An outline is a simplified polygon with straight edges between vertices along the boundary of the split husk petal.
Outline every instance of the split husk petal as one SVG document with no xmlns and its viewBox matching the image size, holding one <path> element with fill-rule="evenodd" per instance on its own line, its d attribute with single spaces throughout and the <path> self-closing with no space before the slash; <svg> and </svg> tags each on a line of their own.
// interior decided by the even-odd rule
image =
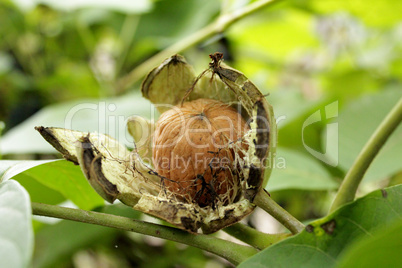
<svg viewBox="0 0 402 268">
<path fill-rule="evenodd" d="M 136 151 L 141 158 L 147 160 L 151 160 L 152 156 L 152 134 L 154 130 L 154 123 L 151 121 L 143 117 L 135 115 L 136 116 L 130 116 L 127 120 L 127 129 L 129 133 L 134 139 L 134 144 Z"/>
<path fill-rule="evenodd" d="M 143 177 L 138 170 L 133 170 L 130 163 L 132 162 L 133 156 L 124 146 L 114 139 L 107 135 L 96 133 L 88 133 L 60 128 L 37 127 L 37 129 L 44 138 L 63 154 L 66 159 L 80 165 L 83 173 L 91 185 L 97 192 L 101 196 L 107 201 L 112 203 L 117 199 L 130 206 L 134 206 L 141 197 L 143 192 L 147 192 L 158 195 L 160 188 L 157 182 L 149 183 L 153 176 Z M 143 164 L 138 161 L 137 167 Z"/>
<path fill-rule="evenodd" d="M 156 107 L 160 113 L 162 113 L 170 108 L 180 102 L 183 95 L 191 86 L 196 76 L 191 64 L 190 66 L 183 57 L 179 55 L 173 55 L 173 56 L 165 60 L 162 64 L 151 71 L 142 83 L 142 92 L 143 96 L 151 101 Z"/>
</svg>

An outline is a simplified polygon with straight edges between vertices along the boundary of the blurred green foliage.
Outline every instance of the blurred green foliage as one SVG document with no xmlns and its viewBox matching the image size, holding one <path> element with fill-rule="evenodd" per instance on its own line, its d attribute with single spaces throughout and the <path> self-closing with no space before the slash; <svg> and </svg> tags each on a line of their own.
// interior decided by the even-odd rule
<svg viewBox="0 0 402 268">
<path fill-rule="evenodd" d="M 402 24 L 400 20 L 401 2 L 388 0 L 352 1 L 288 0 L 277 3 L 237 22 L 226 31 L 181 52 L 199 73 L 208 66 L 208 54 L 218 51 L 224 52 L 226 63 L 241 71 L 261 89 L 274 108 L 278 119 L 279 135 L 278 156 L 287 160 L 285 169 L 275 169 L 267 188 L 274 198 L 298 218 L 306 221 L 323 216 L 326 212 L 333 193 L 365 142 L 385 115 L 402 95 Z M 0 134 L 4 135 L 0 143 L 0 151 L 6 159 L 40 159 L 54 156 L 52 149 L 45 143 L 36 142 L 41 138 L 31 127 L 41 124 L 64 127 L 66 112 L 78 103 L 113 103 L 117 107 L 115 115 L 137 114 L 149 117 L 148 103 L 139 96 L 140 80 L 124 93 L 116 91 L 116 83 L 130 71 L 153 55 L 214 21 L 220 14 L 240 9 L 253 0 L 185 0 L 97 1 L 64 1 L 48 0 L 34 1 L 0 0 Z M 33 263 L 35 267 L 92 267 L 100 262 L 107 263 L 105 267 L 122 267 L 139 266 L 170 267 L 175 265 L 182 267 L 222 267 L 228 264 L 204 254 L 199 250 L 168 242 L 155 241 L 95 226 L 62 222 L 56 225 L 36 222 L 36 250 Z M 90 209 L 102 204 L 98 199 L 88 203 L 80 197 L 82 193 L 63 187 L 52 186 L 51 178 L 58 173 L 50 168 L 47 175 L 41 173 L 41 166 L 19 175 L 18 180 L 29 192 L 33 200 L 44 200 L 51 205 L 72 200 L 76 205 Z M 386 185 L 402 170 L 398 156 L 402 150 L 402 130 L 400 126 L 387 148 L 379 157 L 380 162 L 370 170 L 369 177 L 359 190 L 359 195 Z M 324 154 L 327 149 L 336 157 L 326 144 L 327 123 L 338 123 L 339 138 L 339 165 L 331 166 L 317 159 L 306 150 L 306 146 Z M 324 111 L 326 106 L 336 101 L 340 117 L 319 120 L 303 129 L 304 122 L 317 111 Z M 98 130 L 98 114 L 88 114 L 76 119 L 75 127 L 82 131 Z M 50 256 L 44 253 L 45 248 L 54 247 L 54 254 Z M 75 232 L 83 239 L 72 239 Z M 68 180 L 69 175 L 64 172 L 63 178 Z M 1 132 L 3 120 L 6 129 Z"/>
</svg>

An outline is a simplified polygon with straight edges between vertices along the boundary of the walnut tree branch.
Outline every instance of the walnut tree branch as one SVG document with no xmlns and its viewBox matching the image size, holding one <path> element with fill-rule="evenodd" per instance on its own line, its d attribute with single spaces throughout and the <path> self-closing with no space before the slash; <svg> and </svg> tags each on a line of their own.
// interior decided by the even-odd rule
<svg viewBox="0 0 402 268">
<path fill-rule="evenodd" d="M 215 254 L 224 258 L 234 264 L 237 264 L 257 253 L 258 251 L 252 247 L 240 245 L 232 242 L 217 238 L 213 236 L 200 234 L 194 235 L 176 228 L 150 223 L 129 218 L 102 213 L 69 208 L 32 202 L 32 210 L 34 215 L 53 217 L 63 219 L 99 225 L 143 234 L 178 242 L 199 248 Z"/>
</svg>

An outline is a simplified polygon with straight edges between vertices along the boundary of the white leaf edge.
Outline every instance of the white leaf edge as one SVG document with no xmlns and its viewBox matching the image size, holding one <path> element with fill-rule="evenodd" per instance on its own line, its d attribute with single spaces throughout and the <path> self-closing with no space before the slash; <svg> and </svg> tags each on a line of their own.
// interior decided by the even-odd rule
<svg viewBox="0 0 402 268">
<path fill-rule="evenodd" d="M 29 194 L 27 192 L 19 183 L 13 180 L 9 180 L 0 184 L 0 258 L 2 267 L 24 268 L 29 266 L 33 251 L 33 240 L 34 242 L 33 230 L 31 218 L 32 213 Z"/>
<path fill-rule="evenodd" d="M 52 160 L 22 160 L 24 161 L 16 160 L 1 160 L 0 163 L 0 182 L 4 182 L 21 173 L 34 167 L 47 163 L 62 160 L 60 159 L 54 159 Z M 3 167 L 7 167 L 4 170 Z"/>
</svg>

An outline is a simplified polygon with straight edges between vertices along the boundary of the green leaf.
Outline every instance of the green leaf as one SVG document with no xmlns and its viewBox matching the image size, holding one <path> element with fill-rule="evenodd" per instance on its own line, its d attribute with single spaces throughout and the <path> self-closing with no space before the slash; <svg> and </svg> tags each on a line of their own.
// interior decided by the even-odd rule
<svg viewBox="0 0 402 268">
<path fill-rule="evenodd" d="M 372 95 L 364 96 L 345 107 L 340 113 L 337 119 L 339 132 L 333 133 L 329 132 L 330 136 L 328 140 L 339 140 L 339 145 L 335 143 L 326 146 L 337 146 L 339 149 L 338 157 L 339 161 L 339 167 L 345 171 L 349 170 L 358 155 L 375 130 L 387 114 L 402 96 L 402 92 L 399 88 L 394 90 L 386 90 Z M 367 182 L 386 178 L 396 173 L 402 169 L 400 158 L 400 153 L 402 150 L 402 126 L 399 126 L 388 140 L 366 172 L 363 182 Z M 329 149 L 328 152 L 330 158 L 335 159 L 337 150 Z M 327 141 L 323 136 L 322 141 Z M 327 134 L 324 131 L 323 135 Z"/>
<path fill-rule="evenodd" d="M 44 203 L 46 204 L 57 205 L 66 201 L 66 197 L 59 192 L 48 187 L 44 185 L 30 176 L 25 174 L 26 173 L 22 173 L 17 176 L 13 178 L 20 183 L 29 193 L 31 202 Z"/>
<path fill-rule="evenodd" d="M 36 166 L 50 162 L 51 162 L 56 160 L 51 160 L 29 161 L 7 160 L 1 160 L 0 163 L 0 182 L 5 181 L 27 170 Z"/>
<path fill-rule="evenodd" d="M 0 182 L 13 178 L 17 181 L 28 191 L 31 201 L 32 202 L 37 202 L 49 204 L 58 204 L 65 201 L 65 197 L 58 192 L 49 188 L 37 181 L 32 179 L 33 178 L 23 172 L 25 171 L 39 165 L 45 164 L 56 160 L 25 161 L 11 160 L 2 160 L 0 163 Z"/>
<path fill-rule="evenodd" d="M 335 189 L 339 186 L 335 181 L 331 179 L 331 176 L 325 168 L 316 160 L 309 156 L 290 149 L 278 148 L 277 151 L 274 168 L 271 175 L 270 179 L 266 188 L 270 192 L 279 190 L 290 189 L 315 190 L 324 190 Z"/>
<path fill-rule="evenodd" d="M 70 200 L 80 208 L 86 210 L 90 210 L 96 207 L 104 205 L 104 201 L 91 187 L 82 173 L 80 167 L 64 160 L 56 161 L 37 166 L 22 173 L 14 177 L 15 180 L 19 180 L 28 177 L 61 194 L 65 197 Z"/>
<path fill-rule="evenodd" d="M 328 267 L 326 268 L 334 267 L 337 263 L 338 255 L 342 253 L 346 246 L 350 244 L 359 238 L 366 236 L 370 236 L 379 228 L 387 226 L 396 220 L 400 220 L 402 216 L 402 185 L 376 191 L 368 195 L 342 207 L 338 210 L 324 218 L 313 222 L 297 235 L 271 246 L 242 263 L 239 267 Z"/>
<path fill-rule="evenodd" d="M 389 227 L 379 229 L 374 233 L 372 237 L 365 237 L 364 239 L 357 241 L 345 250 L 346 252 L 342 256 L 337 267 L 348 268 L 363 267 L 368 268 L 373 267 L 397 267 L 400 263 L 400 258 L 402 250 L 402 221 L 400 220 Z"/>
<path fill-rule="evenodd" d="M 10 267 L 21 268 L 29 266 L 33 248 L 33 234 L 31 218 L 31 210 L 29 196 L 23 187 L 14 181 L 7 181 L 0 184 L 0 258 L 2 267 Z"/>
<path fill-rule="evenodd" d="M 58 161 L 52 160 L 30 161 L 10 161 L 4 160 L 0 162 L 0 181 L 5 181 L 11 178 L 21 183 L 30 193 L 32 202 L 42 202 L 50 204 L 57 204 L 64 201 L 64 197 L 70 200 L 82 209 L 90 210 L 98 206 L 104 205 L 104 201 L 91 187 L 82 173 L 80 167 L 64 160 Z"/>
<path fill-rule="evenodd" d="M 35 114 L 19 125 L 8 131 L 0 140 L 0 153 L 5 154 L 40 153 L 56 153 L 55 149 L 50 146 L 34 129 L 35 126 L 60 127 L 87 132 L 96 132 L 108 134 L 127 146 L 133 146 L 132 139 L 127 133 L 125 124 L 125 120 L 132 115 L 138 115 L 149 118 L 153 112 L 153 108 L 149 101 L 144 98 L 138 93 L 118 97 L 101 100 L 95 99 L 84 99 L 47 106 Z"/>
<path fill-rule="evenodd" d="M 157 105 L 157 109 L 162 113 L 172 108 L 172 106 L 179 104 L 182 100 L 188 90 L 192 85 L 196 77 L 193 67 L 186 62 L 185 58 L 179 55 L 174 55 L 167 59 L 160 65 L 152 70 L 143 81 L 141 90 L 145 98 L 149 99 L 152 103 Z"/>
</svg>

